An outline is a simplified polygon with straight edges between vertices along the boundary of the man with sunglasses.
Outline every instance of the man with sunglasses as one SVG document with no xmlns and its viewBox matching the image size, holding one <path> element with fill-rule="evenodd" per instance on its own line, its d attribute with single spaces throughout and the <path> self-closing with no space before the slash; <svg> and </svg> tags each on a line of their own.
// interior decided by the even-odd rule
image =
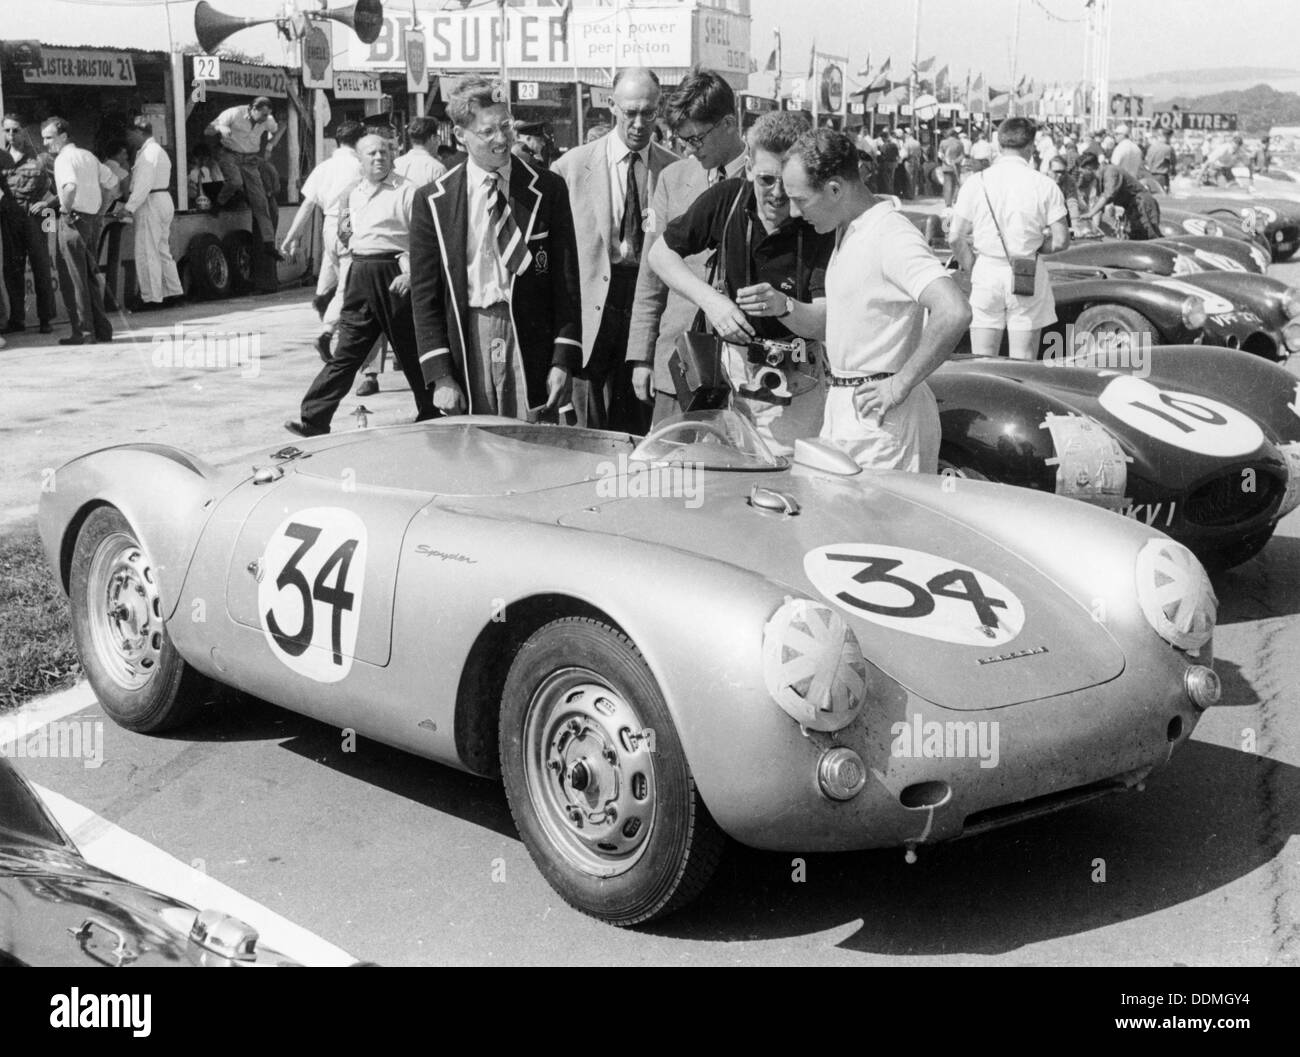
<svg viewBox="0 0 1300 1057">
<path fill-rule="evenodd" d="M 808 222 L 793 216 L 782 176 L 782 163 L 791 146 L 808 128 L 807 119 L 795 111 L 764 114 L 747 132 L 749 181 L 727 180 L 706 191 L 667 228 L 648 256 L 649 264 L 668 285 L 702 309 L 716 333 L 726 342 L 722 364 L 734 391 L 733 407 L 750 418 L 774 454 L 791 454 L 795 439 L 819 435 L 825 402 L 820 345 L 810 342 L 824 331 L 825 271 L 835 243 L 831 231 L 818 233 Z M 686 266 L 686 257 L 716 250 L 723 289 L 716 289 Z M 777 365 L 766 361 L 779 348 L 772 343 L 792 343 L 796 349 Z"/>
<path fill-rule="evenodd" d="M 735 99 L 731 86 L 716 72 L 698 67 L 669 95 L 665 103 L 665 120 L 688 157 L 663 169 L 650 205 L 645 247 L 647 255 L 655 239 L 704 192 L 721 181 L 745 174 L 745 146 L 736 116 Z M 629 330 L 626 360 L 631 366 L 632 388 L 638 400 L 653 407 L 651 425 L 679 410 L 668 364 L 678 336 L 690 326 L 697 310 L 696 304 L 671 289 L 650 266 L 639 270 Z M 700 279 L 705 278 L 707 252 L 686 257 L 686 266 Z"/>
<path fill-rule="evenodd" d="M 614 79 L 610 109 L 615 121 L 614 131 L 599 140 L 569 150 L 552 168 L 564 179 L 568 189 L 577 242 L 583 322 L 583 360 L 572 390 L 579 426 L 644 434 L 651 412 L 633 393 L 632 368 L 626 361 L 630 322 L 647 225 L 654 226 L 649 211 L 660 173 L 678 158 L 652 141 L 661 98 L 658 77 L 649 69 L 640 67 L 620 70 Z"/>
</svg>

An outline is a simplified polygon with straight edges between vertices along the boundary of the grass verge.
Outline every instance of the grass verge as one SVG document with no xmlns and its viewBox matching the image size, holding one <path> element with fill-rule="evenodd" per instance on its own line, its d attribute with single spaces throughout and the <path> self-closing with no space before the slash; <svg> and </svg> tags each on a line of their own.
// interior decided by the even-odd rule
<svg viewBox="0 0 1300 1057">
<path fill-rule="evenodd" d="M 81 668 L 72 642 L 69 605 L 46 563 L 34 525 L 23 525 L 0 535 L 0 714 L 17 708 L 32 698 L 70 686 L 81 676 Z"/>
</svg>

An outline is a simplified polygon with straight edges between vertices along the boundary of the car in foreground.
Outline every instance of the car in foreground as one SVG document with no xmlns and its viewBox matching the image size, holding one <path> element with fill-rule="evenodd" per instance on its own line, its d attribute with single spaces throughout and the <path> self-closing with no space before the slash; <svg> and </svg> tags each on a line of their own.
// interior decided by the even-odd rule
<svg viewBox="0 0 1300 1057">
<path fill-rule="evenodd" d="M 1284 369 L 1244 353 L 1201 346 L 1141 348 L 1121 343 L 1093 345 L 1039 362 L 957 356 L 930 376 L 942 423 L 941 464 L 946 472 L 1069 496 L 1159 528 L 1183 544 L 1211 568 L 1227 568 L 1251 559 L 1268 543 L 1280 519 L 1300 504 L 1300 383 Z"/>
<path fill-rule="evenodd" d="M 6 757 L 0 755 L 0 966 L 95 967 L 283 966 L 295 964 L 285 956 L 260 943 L 256 930 L 219 910 L 200 910 L 89 864 L 37 794 Z"/>
<path fill-rule="evenodd" d="M 464 418 L 331 435 L 255 453 L 220 469 L 175 449 L 142 443 L 93 452 L 60 468 L 42 497 L 39 528 L 51 567 L 70 599 L 75 642 L 102 708 L 124 728 L 151 733 L 182 725 L 200 699 L 195 685 L 211 678 L 302 714 L 471 773 L 500 778 L 523 842 L 546 881 L 580 912 L 626 927 L 679 909 L 703 889 L 728 837 L 757 848 L 805 852 L 931 845 L 1143 785 L 1188 738 L 1219 690 L 1212 666 L 1216 598 L 1204 570 L 1189 550 L 1148 525 L 1049 494 L 903 472 L 864 473 L 842 453 L 801 440 L 792 462 L 771 454 L 746 420 L 726 409 L 669 418 L 638 443 L 626 435 L 489 418 Z"/>
</svg>

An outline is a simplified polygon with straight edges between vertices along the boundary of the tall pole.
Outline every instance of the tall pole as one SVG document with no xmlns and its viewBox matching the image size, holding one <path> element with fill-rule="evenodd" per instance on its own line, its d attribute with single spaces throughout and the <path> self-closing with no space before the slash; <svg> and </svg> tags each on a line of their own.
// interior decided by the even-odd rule
<svg viewBox="0 0 1300 1057">
<path fill-rule="evenodd" d="M 917 69 L 919 62 L 919 49 L 921 14 L 921 0 L 915 0 L 914 9 L 914 29 L 913 52 L 911 71 L 909 82 L 909 106 L 914 106 L 917 93 Z"/>
<path fill-rule="evenodd" d="M 499 30 L 500 60 L 499 78 L 508 104 L 510 97 L 510 84 L 508 72 L 507 49 L 509 34 L 506 0 L 498 0 L 500 24 Z"/>
<path fill-rule="evenodd" d="M 416 116 L 424 116 L 426 103 L 425 94 L 423 92 L 415 94 L 415 108 Z M 415 4 L 415 0 L 411 0 L 412 29 L 419 30 L 420 26 L 419 18 Z"/>
<path fill-rule="evenodd" d="M 1016 15 L 1013 42 L 1011 69 L 1011 95 L 1009 103 L 1009 116 L 1016 116 L 1018 112 L 1018 87 L 1017 83 L 1018 61 L 1018 52 L 1020 33 L 1022 0 L 1016 0 Z"/>
<path fill-rule="evenodd" d="M 1098 66 L 1098 104 L 1102 117 L 1102 127 L 1109 127 L 1110 101 L 1109 69 L 1110 63 L 1111 20 L 1111 0 L 1098 0 L 1099 16 L 1099 36 L 1100 60 Z"/>
<path fill-rule="evenodd" d="M 780 106 L 780 102 L 782 79 L 783 60 L 782 51 L 782 40 L 780 28 L 778 27 L 774 30 L 776 37 L 776 52 L 777 58 L 774 85 L 774 97 L 778 103 L 778 109 Z"/>
</svg>

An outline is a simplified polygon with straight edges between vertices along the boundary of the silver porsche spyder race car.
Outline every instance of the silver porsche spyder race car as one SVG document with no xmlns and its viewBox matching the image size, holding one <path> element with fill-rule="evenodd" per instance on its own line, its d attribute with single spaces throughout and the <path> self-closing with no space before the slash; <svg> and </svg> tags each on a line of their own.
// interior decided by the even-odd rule
<svg viewBox="0 0 1300 1057">
<path fill-rule="evenodd" d="M 441 763 L 502 779 L 522 839 L 545 878 L 573 907 L 619 926 L 644 922 L 679 908 L 704 888 L 728 836 L 753 847 L 807 852 L 885 847 L 920 848 L 1142 785 L 1187 740 L 1219 689 L 1212 665 L 1214 592 L 1192 552 L 1151 527 L 1060 497 L 951 477 L 864 472 L 839 452 L 802 440 L 791 462 L 771 454 L 749 424 L 730 410 L 670 418 L 640 442 L 623 435 L 489 418 L 463 418 L 320 437 L 215 467 L 172 448 L 136 444 L 93 452 L 62 467 L 41 499 L 40 528 L 50 566 L 71 598 L 75 638 L 89 679 L 107 713 L 122 726 L 151 733 L 181 724 L 198 704 L 207 678 Z"/>
</svg>

